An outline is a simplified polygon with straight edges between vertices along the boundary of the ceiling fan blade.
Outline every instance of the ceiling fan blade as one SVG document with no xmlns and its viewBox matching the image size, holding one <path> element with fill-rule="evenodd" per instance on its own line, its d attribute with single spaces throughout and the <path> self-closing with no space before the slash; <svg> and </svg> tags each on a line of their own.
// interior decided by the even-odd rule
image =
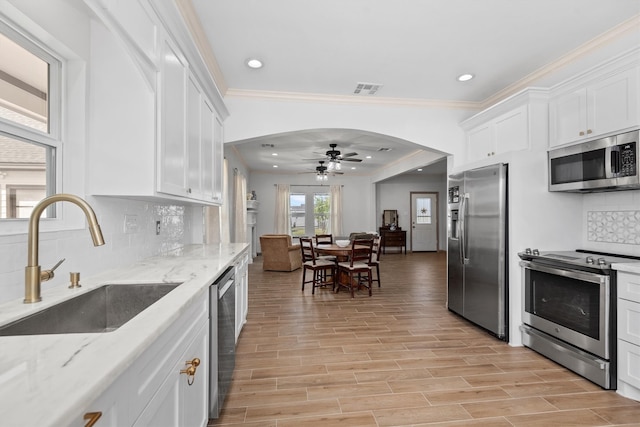
<svg viewBox="0 0 640 427">
<path fill-rule="evenodd" d="M 326 157 L 321 157 L 323 158 L 307 159 L 302 159 L 302 161 L 312 161 L 316 162 L 318 161 L 322 161 L 326 160 Z"/>
<path fill-rule="evenodd" d="M 340 160 L 343 161 L 358 162 L 362 162 L 362 159 L 348 158 L 344 158 Z"/>
<path fill-rule="evenodd" d="M 346 153 L 341 155 L 341 157 L 350 157 L 358 155 L 358 153 L 354 152 L 350 152 L 352 153 Z"/>
</svg>

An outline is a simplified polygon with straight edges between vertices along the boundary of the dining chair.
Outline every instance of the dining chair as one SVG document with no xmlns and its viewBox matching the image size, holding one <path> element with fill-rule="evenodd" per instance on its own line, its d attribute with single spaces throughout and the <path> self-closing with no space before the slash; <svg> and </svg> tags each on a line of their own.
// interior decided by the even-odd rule
<svg viewBox="0 0 640 427">
<path fill-rule="evenodd" d="M 323 259 L 317 257 L 313 245 L 313 238 L 300 237 L 300 244 L 302 255 L 303 266 L 302 285 L 302 290 L 304 292 L 305 284 L 310 283 L 312 286 L 312 294 L 315 294 L 315 287 L 325 287 L 331 284 L 332 290 L 335 290 L 336 265 L 334 261 Z M 308 270 L 312 271 L 312 278 L 309 280 L 306 279 L 306 274 Z M 330 275 L 331 280 L 327 280 Z M 327 275 L 327 271 L 329 271 L 329 275 Z"/>
<path fill-rule="evenodd" d="M 374 278 L 372 278 L 372 282 L 377 282 L 379 288 L 381 287 L 380 274 L 380 260 L 382 252 L 381 249 L 381 236 L 376 236 L 373 241 L 371 261 L 367 264 L 371 267 L 375 267 L 376 273 Z"/>
<path fill-rule="evenodd" d="M 369 296 L 372 296 L 372 268 L 370 265 L 372 254 L 373 240 L 369 239 L 366 240 L 356 239 L 351 243 L 350 259 L 346 262 L 339 262 L 338 267 L 337 293 L 341 287 L 346 287 L 350 289 L 352 299 L 355 295 L 355 289 L 361 286 L 368 288 L 369 292 Z M 342 281 L 348 277 L 348 283 Z"/>
<path fill-rule="evenodd" d="M 333 235 L 331 234 L 316 234 L 315 237 L 315 241 L 316 245 L 321 244 L 334 244 Z M 337 262 L 336 256 L 332 255 L 318 255 L 317 258 L 320 259 L 331 260 L 329 261 Z"/>
</svg>

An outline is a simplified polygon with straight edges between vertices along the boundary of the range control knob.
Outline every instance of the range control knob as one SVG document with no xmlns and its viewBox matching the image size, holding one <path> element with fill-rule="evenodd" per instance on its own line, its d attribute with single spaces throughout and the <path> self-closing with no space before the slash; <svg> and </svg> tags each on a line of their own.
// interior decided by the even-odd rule
<svg viewBox="0 0 640 427">
<path fill-rule="evenodd" d="M 540 253 L 538 249 L 533 249 L 533 252 L 532 250 L 533 255 L 540 255 Z"/>
<path fill-rule="evenodd" d="M 532 254 L 532 252 L 531 248 L 526 248 L 525 250 L 525 254 L 530 255 Z"/>
<path fill-rule="evenodd" d="M 600 257 L 602 258 L 598 258 L 597 261 L 598 265 L 603 266 L 607 264 L 606 260 L 605 259 L 605 258 Z"/>
<path fill-rule="evenodd" d="M 587 256 L 586 261 L 586 263 L 591 265 L 594 264 L 594 260 L 592 256 Z"/>
</svg>

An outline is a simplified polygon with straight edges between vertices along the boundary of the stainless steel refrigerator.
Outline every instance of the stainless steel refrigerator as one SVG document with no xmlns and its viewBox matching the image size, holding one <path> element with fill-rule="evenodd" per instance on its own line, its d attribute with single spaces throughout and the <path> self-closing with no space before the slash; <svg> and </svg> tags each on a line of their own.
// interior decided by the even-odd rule
<svg viewBox="0 0 640 427">
<path fill-rule="evenodd" d="M 476 169 L 449 176 L 448 201 L 448 308 L 472 322 L 484 328 L 502 340 L 508 340 L 508 243 L 507 177 L 508 167 L 504 163 Z"/>
</svg>

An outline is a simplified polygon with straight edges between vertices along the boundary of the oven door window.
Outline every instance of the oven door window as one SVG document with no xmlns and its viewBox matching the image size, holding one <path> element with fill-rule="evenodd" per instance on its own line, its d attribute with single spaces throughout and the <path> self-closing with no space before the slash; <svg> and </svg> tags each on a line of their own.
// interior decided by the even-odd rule
<svg viewBox="0 0 640 427">
<path fill-rule="evenodd" d="M 529 278 L 526 282 L 526 311 L 549 321 L 576 331 L 597 340 L 600 340 L 600 288 L 599 284 L 528 269 Z"/>
</svg>

